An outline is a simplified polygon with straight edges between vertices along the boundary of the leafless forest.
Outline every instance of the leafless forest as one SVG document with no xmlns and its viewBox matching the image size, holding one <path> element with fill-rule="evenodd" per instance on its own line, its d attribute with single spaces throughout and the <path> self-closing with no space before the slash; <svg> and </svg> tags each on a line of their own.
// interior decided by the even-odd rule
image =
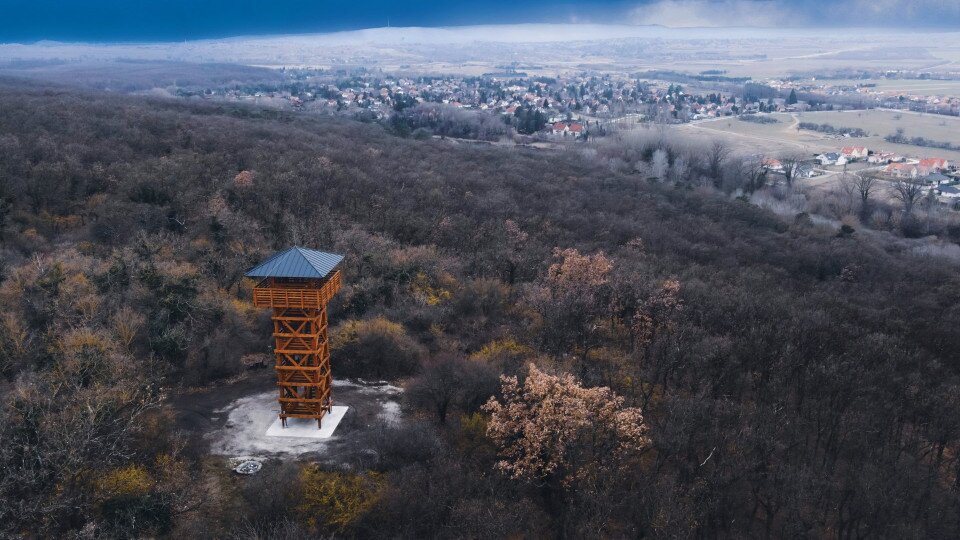
<svg viewBox="0 0 960 540">
<path fill-rule="evenodd" d="M 683 153 L 650 143 L 560 151 L 396 137 L 379 124 L 245 106 L 132 97 L 3 79 L 0 92 L 0 537 L 52 538 L 557 537 L 753 538 L 757 537 L 960 538 L 960 280 L 954 260 L 918 255 L 903 239 L 797 215 L 776 214 L 729 193 L 753 191 L 759 170 L 718 147 Z M 331 305 L 335 376 L 385 379 L 403 387 L 403 418 L 337 467 L 277 459 L 252 478 L 232 474 L 199 434 L 178 427 L 172 394 L 233 381 L 248 369 L 240 359 L 264 353 L 268 314 L 252 308 L 245 270 L 277 249 L 297 244 L 344 253 L 344 288 Z"/>
</svg>

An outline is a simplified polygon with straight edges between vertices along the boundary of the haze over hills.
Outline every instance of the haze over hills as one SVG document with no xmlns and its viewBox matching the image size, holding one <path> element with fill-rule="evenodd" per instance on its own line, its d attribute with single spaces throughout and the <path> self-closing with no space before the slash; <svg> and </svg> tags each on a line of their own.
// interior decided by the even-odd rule
<svg viewBox="0 0 960 540">
<path fill-rule="evenodd" d="M 176 47 L 180 43 L 207 43 L 298 40 L 307 39 L 319 45 L 394 44 L 402 43 L 417 44 L 436 44 L 477 42 L 512 43 L 579 41 L 590 41 L 629 38 L 674 39 L 724 39 L 793 36 L 833 36 L 844 35 L 852 37 L 916 34 L 917 30 L 876 27 L 846 27 L 840 35 L 835 27 L 789 27 L 773 28 L 744 25 L 726 26 L 689 26 L 675 27 L 657 24 L 635 25 L 627 24 L 573 23 L 516 23 L 502 24 L 430 27 L 422 26 L 396 27 L 375 27 L 344 31 L 267 35 L 244 35 L 222 38 L 173 41 L 133 41 L 112 43 L 91 41 L 42 40 L 34 42 L 7 42 L 45 47 L 82 43 L 110 47 L 136 45 L 144 45 Z M 948 29 L 931 33 L 951 33 Z"/>
<path fill-rule="evenodd" d="M 746 73 L 781 74 L 813 66 L 830 68 L 863 67 L 866 53 L 871 67 L 887 69 L 917 69 L 960 70 L 960 33 L 924 33 L 922 43 L 938 43 L 936 50 L 921 44 L 916 31 L 874 28 L 850 29 L 839 32 L 833 29 L 769 28 L 671 28 L 654 25 L 643 26 L 592 24 L 513 24 L 431 28 L 425 27 L 381 28 L 318 34 L 239 37 L 178 42 L 106 43 L 70 43 L 46 41 L 29 44 L 8 43 L 0 45 L 0 63 L 41 61 L 95 62 L 119 59 L 211 63 L 230 63 L 274 67 L 306 66 L 311 67 L 356 66 L 387 69 L 416 69 L 478 74 L 512 62 L 530 64 L 547 72 L 566 69 L 594 68 L 601 69 L 615 61 L 617 69 L 685 68 L 704 69 L 720 67 Z M 860 58 L 844 57 L 859 52 Z"/>
</svg>

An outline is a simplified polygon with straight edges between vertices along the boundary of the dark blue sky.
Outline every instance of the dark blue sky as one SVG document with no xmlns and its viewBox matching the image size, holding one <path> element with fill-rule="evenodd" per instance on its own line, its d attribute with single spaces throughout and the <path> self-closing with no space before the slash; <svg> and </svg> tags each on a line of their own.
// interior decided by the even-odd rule
<svg viewBox="0 0 960 540">
<path fill-rule="evenodd" d="M 368 0 L 364 1 L 216 0 L 0 0 L 0 41 L 72 40 L 83 41 L 164 41 L 257 34 L 308 33 L 387 26 L 434 26 L 493 23 L 534 22 L 569 22 L 577 17 L 609 21 L 638 3 L 616 0 L 586 0 L 565 2 L 500 0 L 473 2 L 458 0 Z"/>
<path fill-rule="evenodd" d="M 835 25 L 960 28 L 960 0 L 529 0 L 369 0 L 363 1 L 335 0 L 0 0 L 0 42 L 29 42 L 41 40 L 109 42 L 120 41 L 167 41 L 263 34 L 311 33 L 387 26 L 438 26 L 530 22 L 607 22 L 680 26 L 770 26 Z"/>
</svg>

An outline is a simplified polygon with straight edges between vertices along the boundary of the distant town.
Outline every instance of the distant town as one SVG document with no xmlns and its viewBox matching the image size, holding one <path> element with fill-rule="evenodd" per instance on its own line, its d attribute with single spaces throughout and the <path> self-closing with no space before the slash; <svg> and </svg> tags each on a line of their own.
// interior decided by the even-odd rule
<svg viewBox="0 0 960 540">
<path fill-rule="evenodd" d="M 473 77 L 450 75 L 420 76 L 393 76 L 367 71 L 283 69 L 287 82 L 283 84 L 226 87 L 201 90 L 180 90 L 182 96 L 194 95 L 288 105 L 297 108 L 369 113 L 379 119 L 405 107 L 421 103 L 435 103 L 514 116 L 529 110 L 543 114 L 547 120 L 539 130 L 557 133 L 552 124 L 573 119 L 613 120 L 633 116 L 679 122 L 759 112 L 800 112 L 810 110 L 889 108 L 956 116 L 960 115 L 960 97 L 936 93 L 912 93 L 878 88 L 876 83 L 839 82 L 835 80 L 818 81 L 816 77 L 801 79 L 772 79 L 756 82 L 725 76 L 723 71 L 706 71 L 696 75 L 667 72 L 656 72 L 633 74 L 581 74 L 557 77 L 529 76 L 525 73 L 508 71 Z"/>
<path fill-rule="evenodd" d="M 954 116 L 960 115 L 960 98 L 948 95 L 883 90 L 874 83 L 858 83 L 839 76 L 865 76 L 857 73 L 833 75 L 834 79 L 818 80 L 817 76 L 771 79 L 758 82 L 727 76 L 725 71 L 705 71 L 695 75 L 672 72 L 581 74 L 554 77 L 534 76 L 506 67 L 503 71 L 476 76 L 438 75 L 400 76 L 365 70 L 283 69 L 284 83 L 239 85 L 200 89 L 178 89 L 180 97 L 248 102 L 296 111 L 322 112 L 384 123 L 400 134 L 497 141 L 509 137 L 517 141 L 550 143 L 584 141 L 637 124 L 694 124 L 728 118 L 759 125 L 778 123 L 777 115 L 792 115 L 798 129 L 841 140 L 853 140 L 871 135 L 865 129 L 802 121 L 799 115 L 810 112 L 880 109 Z M 914 153 L 839 144 L 834 150 L 806 154 L 801 176 L 811 177 L 840 174 L 870 175 L 893 182 L 908 178 L 930 187 L 945 201 L 960 201 L 960 178 L 955 161 L 919 147 L 932 146 L 954 150 L 954 145 L 932 142 L 922 137 L 906 138 L 901 131 L 886 135 L 885 142 L 917 145 Z M 783 172 L 779 160 L 765 157 L 772 178 Z M 908 76 L 921 80 L 922 74 L 889 73 L 872 75 L 890 78 Z"/>
</svg>

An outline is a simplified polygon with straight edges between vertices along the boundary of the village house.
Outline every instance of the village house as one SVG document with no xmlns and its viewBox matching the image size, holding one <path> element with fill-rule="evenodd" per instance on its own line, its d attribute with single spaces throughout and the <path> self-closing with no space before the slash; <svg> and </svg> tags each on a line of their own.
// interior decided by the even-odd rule
<svg viewBox="0 0 960 540">
<path fill-rule="evenodd" d="M 875 164 L 880 164 L 899 163 L 905 161 L 905 157 L 889 152 L 878 152 L 870 155 L 867 159 L 868 163 Z"/>
<path fill-rule="evenodd" d="M 551 133 L 555 135 L 572 135 L 576 137 L 580 137 L 584 135 L 585 129 L 582 124 L 575 122 L 565 123 L 567 122 L 556 122 L 550 126 Z"/>
<path fill-rule="evenodd" d="M 784 168 L 782 164 L 779 160 L 775 159 L 765 159 L 763 162 L 763 166 L 768 170 L 773 172 L 782 173 L 784 172 Z"/>
<path fill-rule="evenodd" d="M 832 165 L 836 165 L 840 166 L 848 164 L 848 159 L 841 154 L 835 152 L 831 152 L 818 155 L 816 159 L 819 161 L 822 166 Z"/>
<path fill-rule="evenodd" d="M 950 184 L 955 180 L 950 177 L 939 172 L 934 171 L 924 177 L 926 183 L 939 186 L 941 185 Z"/>
<path fill-rule="evenodd" d="M 956 199 L 960 198 L 960 189 L 958 186 L 950 185 L 942 185 L 936 189 L 937 194 L 942 198 L 951 199 Z"/>
<path fill-rule="evenodd" d="M 950 166 L 949 162 L 945 159 L 939 158 L 927 158 L 925 159 L 921 159 L 919 163 L 920 167 L 925 167 L 937 171 L 948 169 Z"/>
<path fill-rule="evenodd" d="M 868 158 L 869 152 L 867 148 L 860 146 L 850 146 L 842 148 L 840 153 L 849 161 L 855 161 Z"/>
<path fill-rule="evenodd" d="M 923 167 L 917 164 L 903 163 L 892 163 L 885 168 L 885 172 L 897 178 L 916 178 L 929 175 L 932 170 L 928 167 Z"/>
</svg>

